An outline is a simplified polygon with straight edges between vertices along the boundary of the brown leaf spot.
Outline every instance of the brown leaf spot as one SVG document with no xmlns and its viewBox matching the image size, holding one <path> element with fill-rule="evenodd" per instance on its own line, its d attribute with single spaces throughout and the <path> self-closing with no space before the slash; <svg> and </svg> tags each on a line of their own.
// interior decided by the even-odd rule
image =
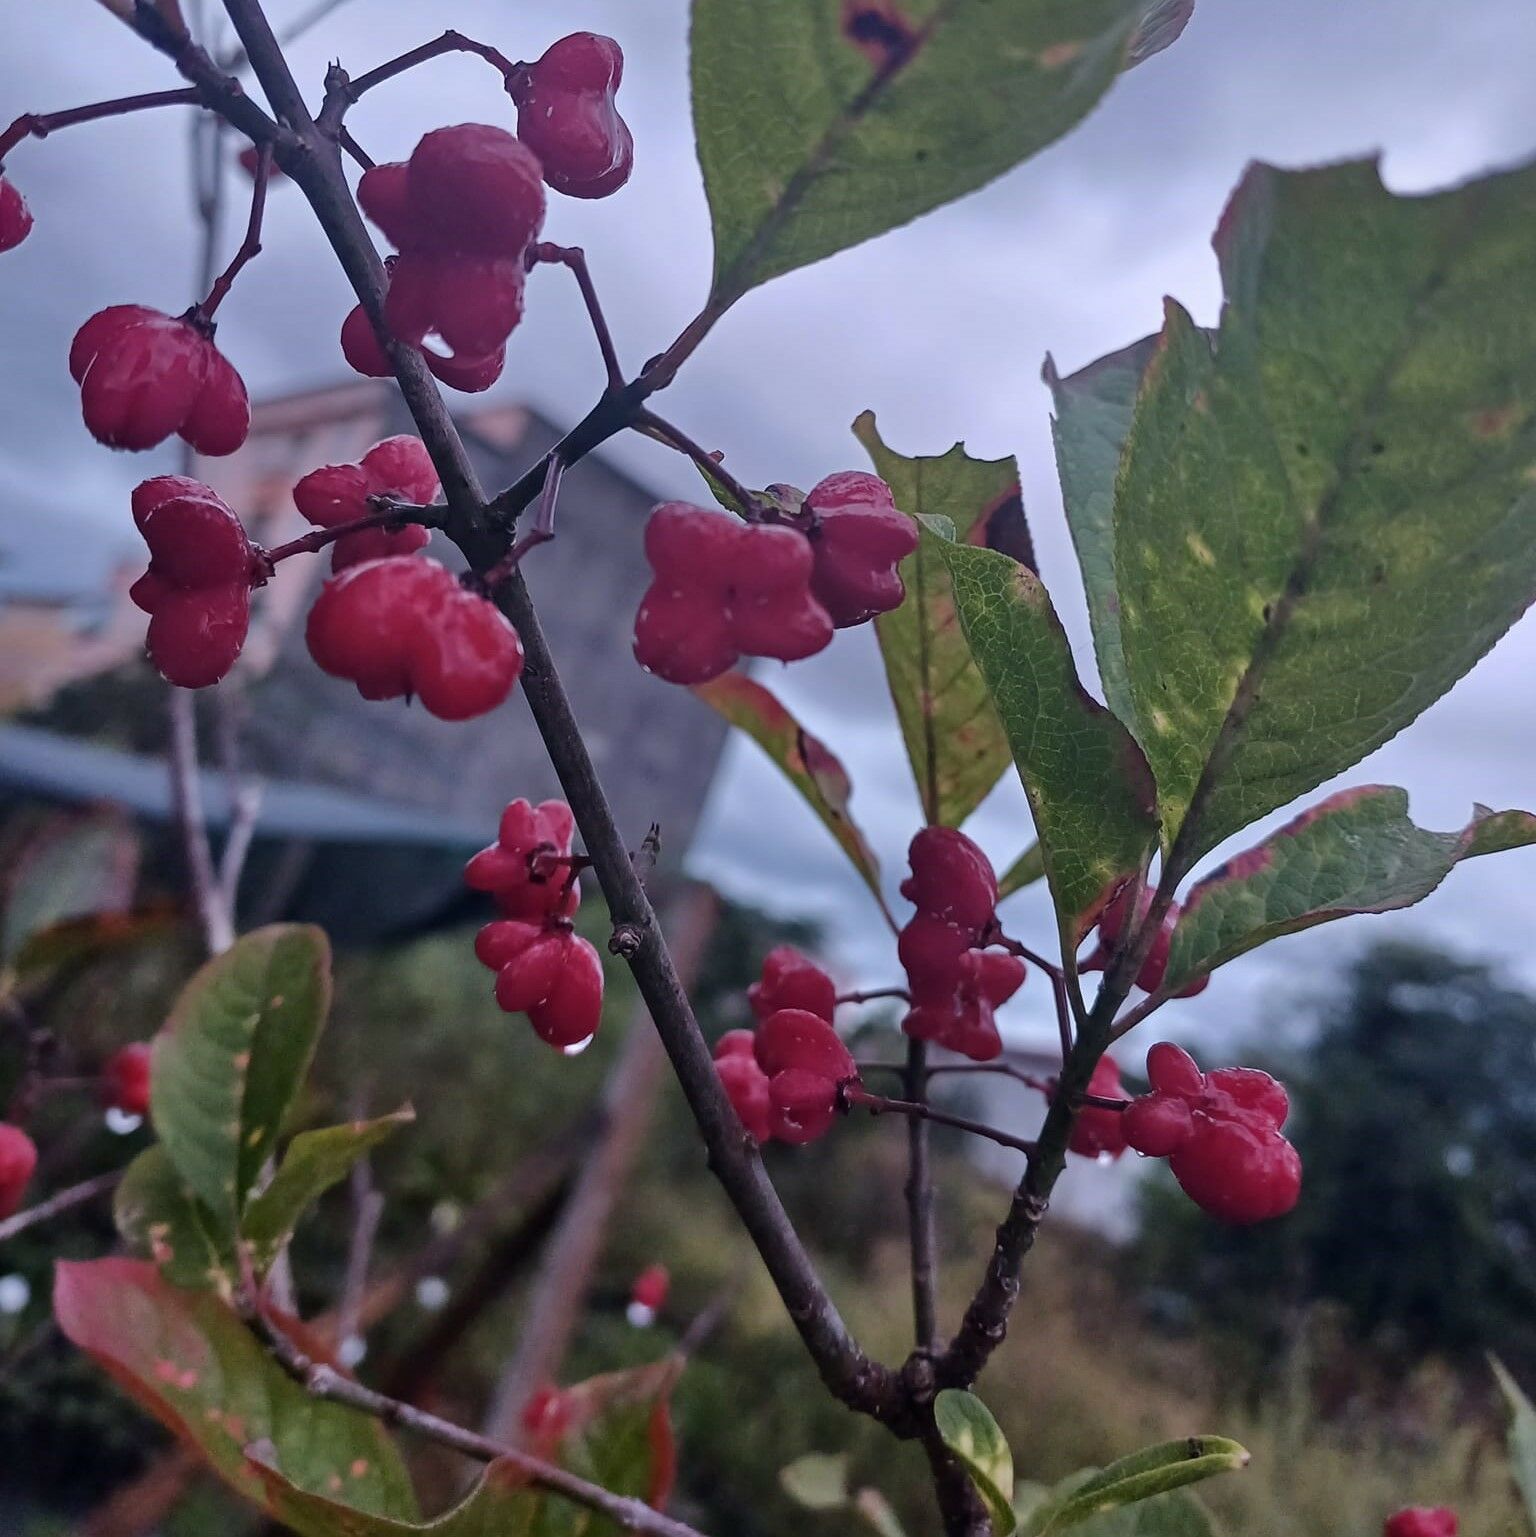
<svg viewBox="0 0 1536 1537">
<path fill-rule="evenodd" d="M 867 58 L 879 75 L 889 75 L 904 66 L 917 51 L 921 40 L 917 31 L 902 13 L 895 0 L 845 0 L 841 25 L 844 36 Z"/>
<path fill-rule="evenodd" d="M 1469 422 L 1470 429 L 1476 438 L 1489 439 L 1506 437 L 1523 419 L 1526 413 L 1519 403 L 1511 403 L 1501 407 L 1490 408 L 1473 414 Z"/>
</svg>

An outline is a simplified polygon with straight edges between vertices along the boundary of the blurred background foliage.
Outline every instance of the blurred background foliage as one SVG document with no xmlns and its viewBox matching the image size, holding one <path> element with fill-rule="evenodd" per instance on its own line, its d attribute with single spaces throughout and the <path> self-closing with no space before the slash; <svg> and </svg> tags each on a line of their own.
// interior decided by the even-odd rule
<svg viewBox="0 0 1536 1537">
<path fill-rule="evenodd" d="M 1059 1220 L 1045 1226 L 1007 1342 L 980 1387 L 1013 1444 L 1020 1479 L 1050 1481 L 1148 1442 L 1206 1430 L 1233 1435 L 1254 1450 L 1253 1466 L 1201 1490 L 1224 1529 L 1257 1537 L 1368 1537 L 1388 1510 L 1409 1502 L 1456 1504 L 1468 1537 L 1518 1530 L 1485 1350 L 1497 1349 L 1528 1382 L 1536 1365 L 1530 1271 L 1536 1138 L 1536 1003 L 1482 968 L 1427 951 L 1367 951 L 1318 1013 L 1308 1044 L 1272 1058 L 1291 1087 L 1308 1188 L 1295 1218 L 1241 1233 L 1208 1224 L 1149 1170 L 1137 1237 L 1123 1247 Z M 339 957 L 336 1005 L 303 1118 L 314 1124 L 412 1101 L 419 1119 L 374 1157 L 374 1177 L 388 1196 L 373 1271 L 407 1278 L 368 1336 L 366 1379 L 473 1424 L 517 1336 L 521 1298 L 564 1186 L 559 1164 L 593 1135 L 592 1107 L 633 1009 L 628 973 L 613 968 L 607 1028 L 582 1056 L 562 1060 L 498 1010 L 469 949 L 472 930 L 457 928 Z M 763 1537 L 845 1530 L 847 1516 L 801 1511 L 779 1488 L 779 1469 L 808 1450 L 849 1452 L 856 1481 L 882 1489 L 914 1534 L 928 1530 L 929 1490 L 921 1457 L 829 1401 L 705 1164 L 676 1088 L 667 1085 L 640 1167 L 607 1234 L 592 1305 L 567 1363 L 567 1380 L 659 1357 L 720 1297 L 729 1303 L 685 1374 L 675 1405 L 682 1458 L 675 1511 L 710 1533 Z M 106 1253 L 115 1240 L 103 1202 L 5 1244 L 0 1271 L 30 1283 L 31 1303 L 0 1320 L 0 1528 L 32 1536 L 103 1533 L 104 1500 L 167 1468 L 165 1439 L 50 1329 L 46 1305 L 52 1259 Z M 850 1321 L 875 1353 L 900 1359 L 910 1336 L 901 1125 L 856 1120 L 807 1150 L 770 1149 L 769 1166 Z M 43 1037 L 61 1073 L 87 1068 L 118 1043 L 151 1035 L 196 959 L 192 934 L 165 922 L 27 979 L 7 1003 L 0 1092 L 9 1093 Z M 959 1315 L 1005 1196 L 946 1134 L 937 1138 L 945 1318 Z M 724 906 L 696 985 L 700 1014 L 711 1034 L 743 1022 L 745 989 L 772 943 L 816 944 L 813 930 Z M 119 1165 L 149 1134 L 113 1135 L 73 1094 L 44 1100 L 34 1121 L 47 1161 L 40 1191 Z M 300 1231 L 293 1260 L 306 1313 L 332 1307 L 341 1288 L 352 1218 L 343 1186 Z M 259 1521 L 196 1478 L 158 1529 L 170 1536 L 260 1531 Z M 631 1280 L 654 1260 L 671 1270 L 673 1289 L 657 1326 L 637 1329 L 624 1319 Z M 412 1448 L 426 1501 L 448 1501 L 465 1472 L 444 1454 Z M 865 1054 L 896 1055 L 887 1025 L 872 1025 Z M 443 1258 L 430 1272 L 409 1268 L 425 1247 Z M 588 900 L 583 920 L 601 933 L 600 904 Z"/>
</svg>

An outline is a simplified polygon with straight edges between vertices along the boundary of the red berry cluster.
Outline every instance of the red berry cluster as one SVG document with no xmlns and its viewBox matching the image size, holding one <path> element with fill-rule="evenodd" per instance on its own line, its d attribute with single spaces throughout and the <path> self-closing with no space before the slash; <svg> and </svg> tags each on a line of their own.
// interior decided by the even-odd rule
<svg viewBox="0 0 1536 1537">
<path fill-rule="evenodd" d="M 100 1076 L 99 1093 L 103 1106 L 116 1109 L 126 1114 L 142 1117 L 149 1113 L 152 1063 L 152 1052 L 149 1044 L 141 1042 L 127 1045 L 114 1052 L 103 1065 Z"/>
<path fill-rule="evenodd" d="M 548 800 L 535 807 L 522 798 L 509 804 L 501 817 L 497 842 L 476 854 L 466 866 L 465 881 L 472 889 L 491 893 L 502 916 L 481 929 L 475 944 L 477 958 L 497 974 L 495 993 L 499 1006 L 508 1012 L 526 1013 L 537 1034 L 551 1045 L 566 1049 L 586 1042 L 599 1027 L 603 998 L 603 970 L 596 948 L 572 930 L 571 919 L 581 900 L 571 849 L 575 821 L 566 803 Z"/>
<path fill-rule="evenodd" d="M 522 671 L 523 653 L 517 633 L 493 603 L 469 590 L 440 563 L 415 555 L 396 555 L 348 566 L 325 583 L 310 612 L 305 633 L 310 654 L 322 671 L 355 683 L 365 700 L 418 697 L 429 712 L 444 720 L 459 721 L 483 714 L 505 702 Z"/>
<path fill-rule="evenodd" d="M 326 465 L 309 472 L 293 488 L 293 499 L 298 510 L 312 525 L 331 527 L 366 517 L 370 513 L 369 497 L 390 496 L 409 503 L 430 504 L 439 494 L 439 479 L 428 452 L 418 438 L 403 435 L 385 439 L 368 450 L 357 464 Z M 413 554 L 429 542 L 428 530 L 413 523 L 398 530 L 368 529 L 345 534 L 333 544 L 331 561 L 333 572 L 372 559 Z"/>
<path fill-rule="evenodd" d="M 725 672 L 743 656 L 765 656 L 787 662 L 812 656 L 829 645 L 834 629 L 860 623 L 901 604 L 905 592 L 896 565 L 917 546 L 916 525 L 894 508 L 889 488 L 874 476 L 850 472 L 825 478 L 804 501 L 805 522 L 744 522 L 686 503 L 665 503 L 654 509 L 645 533 L 645 552 L 654 574 L 636 617 L 634 651 L 642 666 L 666 681 L 686 685 L 700 684 Z"/>
<path fill-rule="evenodd" d="M 918 909 L 899 936 L 898 953 L 907 975 L 912 1004 L 902 1026 L 911 1038 L 929 1041 L 983 1062 L 997 1056 L 1002 1050 L 993 1012 L 1023 984 L 1026 969 L 1022 959 L 983 948 L 996 926 L 997 881 L 989 860 L 974 842 L 954 828 L 927 827 L 914 836 L 908 852 L 912 872 L 900 890 Z"/>
<path fill-rule="evenodd" d="M 633 139 L 617 109 L 614 97 L 623 77 L 623 54 L 612 38 L 581 31 L 557 41 L 533 64 L 524 66 L 508 79 L 508 90 L 518 109 L 518 137 L 538 156 L 544 180 L 555 190 L 578 198 L 599 198 L 617 191 L 628 179 L 633 165 Z"/>
<path fill-rule="evenodd" d="M 250 422 L 249 398 L 239 375 L 212 342 L 212 327 L 185 316 L 177 318 L 137 305 L 117 305 L 94 314 L 76 333 L 69 356 L 70 375 L 81 388 L 83 419 L 92 436 L 109 448 L 148 450 L 176 433 L 200 453 L 212 456 L 231 454 L 245 442 Z"/>
<path fill-rule="evenodd" d="M 33 217 L 20 191 L 2 175 L 0 175 L 0 252 L 11 250 L 20 244 L 30 232 L 33 224 Z"/>
<path fill-rule="evenodd" d="M 0 1122 L 0 1220 L 9 1217 L 19 1210 L 23 1202 L 26 1189 L 35 1169 L 38 1156 L 36 1146 L 26 1132 L 14 1124 Z"/>
<path fill-rule="evenodd" d="M 141 483 L 132 495 L 132 516 L 150 551 L 150 566 L 128 591 L 132 601 L 150 616 L 147 641 L 150 658 L 163 677 L 180 687 L 197 688 L 213 685 L 226 675 L 241 652 L 248 631 L 251 590 L 266 579 L 266 569 L 238 518 L 209 486 L 183 476 L 160 476 Z"/>
<path fill-rule="evenodd" d="M 1459 1524 L 1456 1512 L 1449 1507 L 1409 1507 L 1396 1512 L 1386 1518 L 1383 1528 L 1383 1537 L 1457 1537 Z"/>
<path fill-rule="evenodd" d="M 1246 1225 L 1282 1215 L 1294 1208 L 1300 1193 L 1302 1166 L 1296 1150 L 1280 1133 L 1290 1108 L 1285 1088 L 1267 1073 L 1249 1068 L 1219 1069 L 1205 1075 L 1185 1050 L 1163 1041 L 1150 1049 L 1146 1066 L 1153 1092 L 1132 1101 L 1122 1116 L 1125 1143 L 1145 1156 L 1166 1157 L 1177 1181 L 1194 1203 L 1221 1221 Z"/>
<path fill-rule="evenodd" d="M 1119 889 L 1102 910 L 1097 923 L 1097 942 L 1093 951 L 1078 964 L 1079 972 L 1105 969 L 1130 930 L 1129 921 L 1132 909 L 1132 884 L 1126 884 Z M 1135 985 L 1148 993 L 1156 992 L 1163 982 L 1170 958 L 1173 934 L 1179 917 L 1179 904 L 1174 902 L 1169 905 L 1151 946 L 1136 975 Z M 1153 900 L 1153 893 L 1143 886 L 1135 903 L 1136 923 L 1144 921 Z M 1207 973 L 1172 995 L 1179 998 L 1191 997 L 1203 992 L 1211 980 Z"/>
</svg>

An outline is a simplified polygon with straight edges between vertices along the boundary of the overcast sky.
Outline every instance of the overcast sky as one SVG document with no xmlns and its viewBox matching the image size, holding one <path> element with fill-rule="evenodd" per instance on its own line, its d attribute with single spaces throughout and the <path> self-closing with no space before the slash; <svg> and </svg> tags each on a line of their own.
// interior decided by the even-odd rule
<svg viewBox="0 0 1536 1537">
<path fill-rule="evenodd" d="M 938 453 L 960 438 L 978 455 L 1017 454 L 1043 573 L 1091 678 L 1085 611 L 1057 497 L 1040 363 L 1049 349 L 1065 373 L 1156 328 L 1165 293 L 1211 323 L 1220 297 L 1208 235 L 1245 162 L 1258 157 L 1291 167 L 1381 150 L 1390 186 L 1425 190 L 1536 153 L 1536 5 L 1520 0 L 1203 0 L 1183 40 L 1123 80 L 1076 133 L 976 196 L 749 295 L 709 338 L 669 392 L 667 411 L 750 483 L 809 483 L 862 460 L 846 425 L 869 406 L 889 444 L 906 453 Z M 64 362 L 71 333 L 94 308 L 134 300 L 176 312 L 191 301 L 182 116 L 154 113 L 20 147 L 8 168 L 33 205 L 39 228 L 0 268 L 0 497 L 41 517 L 62 510 L 124 529 L 127 487 L 148 472 L 145 456 L 112 457 L 86 437 Z M 553 197 L 547 235 L 586 247 L 622 352 L 633 366 L 662 347 L 699 305 L 710 271 L 708 222 L 689 131 L 684 0 L 453 0 L 353 0 L 293 51 L 301 76 L 318 84 L 329 56 L 359 71 L 451 24 L 526 58 L 575 25 L 613 33 L 627 53 L 621 105 L 637 139 L 636 173 L 623 194 L 595 206 Z M 1169 1027 L 1233 1037 L 1255 1032 L 1365 939 L 1408 933 L 1502 960 L 1536 985 L 1536 852 L 1475 861 L 1412 914 L 1343 923 L 1274 945 L 1227 968 L 1203 997 L 1167 1010 Z M 872 986 L 897 980 L 895 959 L 865 896 L 826 837 L 749 743 L 737 745 L 710 804 L 694 865 L 729 892 L 826 922 L 845 978 Z M 1460 827 L 1474 801 L 1536 809 L 1535 623 L 1528 617 L 1457 691 L 1341 782 L 1404 784 L 1421 825 Z M 265 250 L 221 312 L 220 340 L 257 396 L 335 379 L 343 366 L 332 340 L 350 297 L 292 189 L 273 198 Z M 855 778 L 854 810 L 896 879 L 918 812 L 868 628 L 842 635 L 828 654 L 765 679 L 844 758 Z M 90 0 L 8 7 L 0 66 L 0 117 L 171 84 L 168 69 Z M 569 421 L 591 404 L 601 382 L 570 282 L 550 271 L 531 280 L 529 316 L 513 340 L 501 392 Z M 358 107 L 351 125 L 377 159 L 400 157 L 432 125 L 510 118 L 495 76 L 473 60 L 452 57 L 405 76 Z M 1027 810 L 1012 776 L 979 813 L 973 830 L 1002 867 L 1030 838 Z M 614 446 L 614 457 L 667 493 L 694 494 L 691 471 L 639 439 Z M 1044 1029 L 1047 995 L 1027 986 L 1010 1015 L 1022 1038 Z M 1015 929 L 1045 943 L 1044 899 L 1035 891 L 1007 908 Z M 309 0 L 272 0 L 275 20 L 302 14 Z"/>
</svg>

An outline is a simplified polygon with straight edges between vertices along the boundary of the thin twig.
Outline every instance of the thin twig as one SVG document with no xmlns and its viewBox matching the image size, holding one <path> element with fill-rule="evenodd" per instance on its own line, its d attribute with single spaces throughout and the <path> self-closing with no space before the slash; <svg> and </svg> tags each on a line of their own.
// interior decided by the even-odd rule
<svg viewBox="0 0 1536 1537">
<path fill-rule="evenodd" d="M 927 1117 L 914 1115 L 908 1122 L 908 1173 L 905 1185 L 905 1196 L 908 1208 L 915 1341 L 919 1350 L 930 1351 L 937 1346 L 936 1290 L 937 1260 L 934 1202 Z M 924 1041 L 910 1040 L 908 1046 L 905 1080 L 908 1099 L 927 1108 L 927 1049 Z"/>
<path fill-rule="evenodd" d="M 850 1107 L 863 1107 L 873 1115 L 891 1112 L 947 1126 L 994 1142 L 1002 1146 L 1028 1154 L 1036 1150 L 1036 1142 L 1017 1137 L 981 1122 L 940 1111 L 925 1103 L 895 1099 L 871 1093 L 855 1086 L 845 1086 L 841 1091 L 842 1097 Z"/>
<path fill-rule="evenodd" d="M 635 412 L 632 427 L 665 443 L 693 460 L 708 477 L 718 481 L 737 504 L 744 513 L 758 505 L 758 498 L 725 469 L 721 455 L 706 450 L 674 425 L 647 409 Z"/>
<path fill-rule="evenodd" d="M 269 141 L 259 144 L 247 230 L 241 244 L 229 264 L 214 282 L 207 295 L 196 307 L 195 316 L 204 324 L 209 324 L 242 269 L 262 251 L 261 236 L 267 191 L 273 164 L 273 146 Z"/>
<path fill-rule="evenodd" d="M 413 524 L 431 529 L 441 527 L 443 508 L 436 506 L 421 506 L 395 503 L 385 509 L 375 511 L 345 522 L 318 528 L 265 552 L 265 561 L 272 566 L 298 555 L 318 552 L 349 534 L 377 529 L 395 532 Z"/>
<path fill-rule="evenodd" d="M 170 725 L 169 766 L 172 800 L 194 902 L 207 950 L 213 955 L 222 954 L 234 943 L 233 922 L 224 902 L 209 845 L 197 752 L 195 702 L 193 692 L 172 686 L 169 691 L 168 706 Z"/>
<path fill-rule="evenodd" d="M 486 591 L 493 593 L 517 571 L 524 556 L 532 549 L 555 538 L 555 512 L 565 467 L 564 461 L 556 454 L 551 454 L 546 460 L 544 484 L 528 531 L 520 535 L 508 550 L 482 578 Z"/>
<path fill-rule="evenodd" d="M 0 1242 L 6 1241 L 20 1233 L 114 1189 L 123 1176 L 124 1171 L 120 1169 L 95 1176 L 59 1191 L 54 1195 L 19 1212 L 0 1222 Z"/>
<path fill-rule="evenodd" d="M 325 101 L 316 121 L 321 131 L 333 135 L 340 130 L 346 111 L 368 91 L 419 65 L 452 52 L 467 52 L 477 55 L 496 68 L 508 85 L 519 73 L 519 66 L 493 47 L 450 29 L 437 38 L 408 51 L 354 79 L 338 66 L 333 66 L 327 76 Z"/>
<path fill-rule="evenodd" d="M 605 1516 L 623 1529 L 656 1537 L 701 1537 L 697 1530 L 656 1510 L 637 1499 L 617 1495 L 540 1459 L 513 1449 L 432 1414 L 366 1388 L 327 1365 L 313 1360 L 256 1309 L 248 1309 L 248 1319 L 257 1329 L 277 1363 L 317 1399 L 346 1405 L 392 1426 L 420 1436 L 478 1461 L 511 1466 L 531 1484 Z"/>
<path fill-rule="evenodd" d="M 588 267 L 585 253 L 580 247 L 565 247 L 541 241 L 529 247 L 527 258 L 529 266 L 540 263 L 565 265 L 576 278 L 600 351 L 606 372 L 608 387 L 621 390 L 625 382 L 607 321 L 598 298 Z"/>
<path fill-rule="evenodd" d="M 911 1003 L 911 993 L 903 987 L 891 987 L 850 992 L 838 994 L 835 999 L 835 1004 L 859 1004 L 886 999 L 894 999 Z"/>
<path fill-rule="evenodd" d="M 195 88 L 183 88 L 121 97 L 47 114 L 23 114 L 12 122 L 0 135 L 0 164 L 14 147 L 28 137 L 43 139 L 62 128 L 165 106 L 202 104 L 200 94 Z"/>
</svg>

